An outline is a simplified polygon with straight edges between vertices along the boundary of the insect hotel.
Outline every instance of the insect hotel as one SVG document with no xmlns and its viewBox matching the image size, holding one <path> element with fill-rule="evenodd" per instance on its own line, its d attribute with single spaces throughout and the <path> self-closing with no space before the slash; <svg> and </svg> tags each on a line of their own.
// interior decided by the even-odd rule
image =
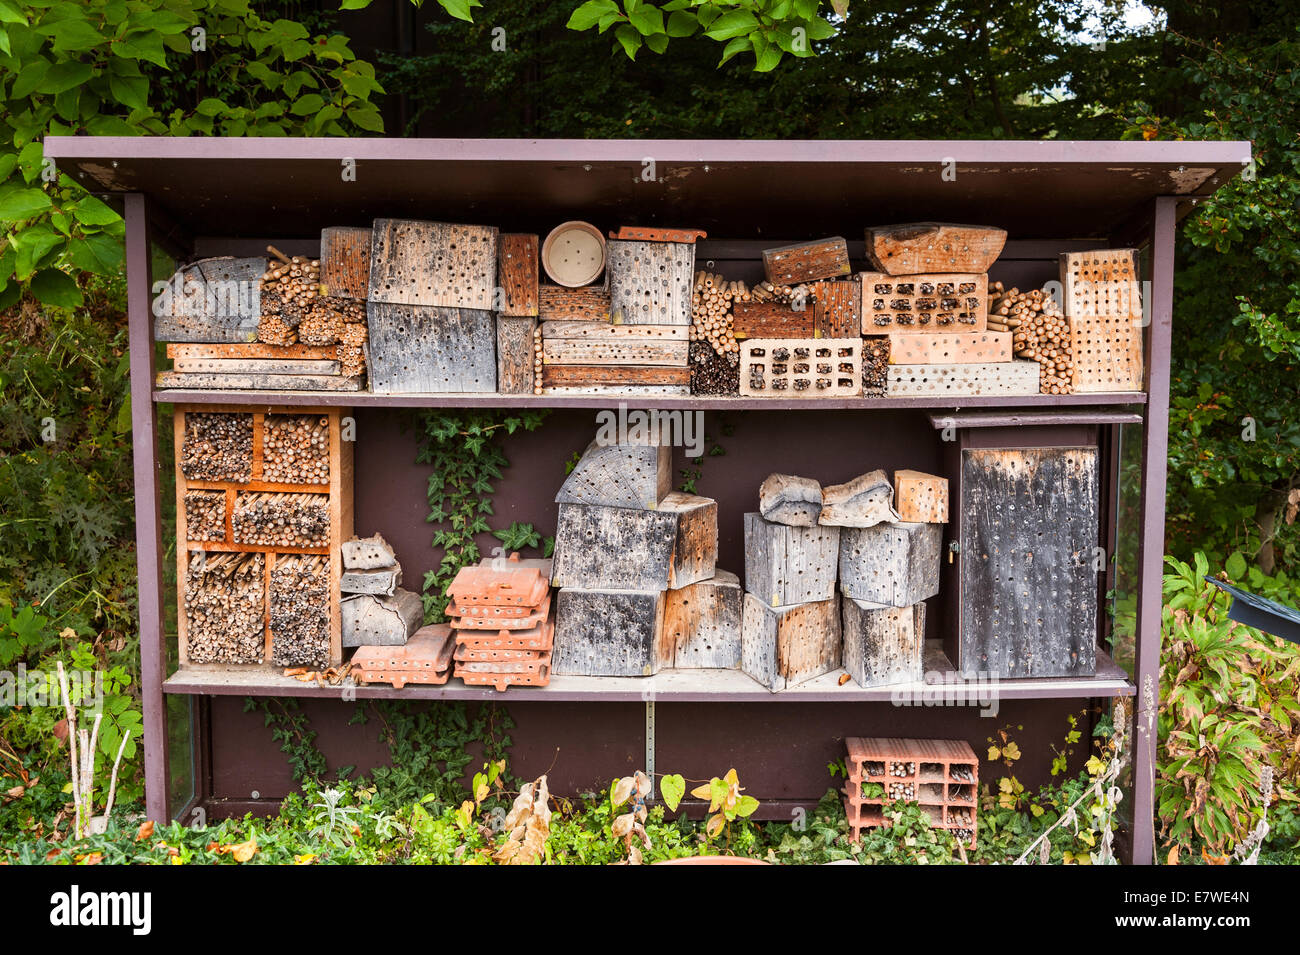
<svg viewBox="0 0 1300 955">
<path fill-rule="evenodd" d="M 372 767 L 386 751 L 352 716 L 360 699 L 496 701 L 514 717 L 512 769 L 571 794 L 602 785 L 631 765 L 704 779 L 733 764 L 771 819 L 814 804 L 829 786 L 826 764 L 845 761 L 844 798 L 854 835 L 879 824 L 888 801 L 912 799 L 966 843 L 977 838 L 976 793 L 988 740 L 1003 724 L 1021 725 L 1021 751 L 1042 753 L 1072 712 L 1095 724 L 1118 697 L 1135 697 L 1134 787 L 1122 836 L 1130 860 L 1151 861 L 1153 726 L 1158 668 L 1175 222 L 1249 162 L 1249 144 L 1180 142 L 700 142 L 48 137 L 44 147 L 62 171 L 121 205 L 126 220 L 147 794 L 150 818 L 270 811 L 295 786 L 280 751 L 245 697 L 300 698 L 329 760 Z M 550 409 L 536 433 L 501 439 L 509 462 L 490 501 L 494 518 L 530 523 L 554 543 L 553 553 L 492 554 L 497 538 L 481 536 L 482 565 L 464 567 L 445 593 L 421 593 L 421 580 L 442 561 L 426 521 L 429 474 L 402 414 L 412 409 Z M 601 438 L 599 411 L 675 416 L 678 432 Z M 1114 594 L 1137 598 L 1132 624 L 1116 623 Z M 1016 767 L 1026 786 L 1048 778 L 1047 764 Z M 172 273 L 154 273 L 155 248 L 175 260 Z"/>
</svg>

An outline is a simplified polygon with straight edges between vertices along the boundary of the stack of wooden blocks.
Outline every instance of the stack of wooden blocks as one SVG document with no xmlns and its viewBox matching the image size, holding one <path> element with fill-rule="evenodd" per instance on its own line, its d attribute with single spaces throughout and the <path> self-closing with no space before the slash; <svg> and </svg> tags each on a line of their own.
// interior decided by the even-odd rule
<svg viewBox="0 0 1300 955">
<path fill-rule="evenodd" d="M 557 592 L 556 674 L 600 676 L 647 676 L 667 667 L 733 667 L 738 656 L 739 585 L 733 575 L 717 574 L 717 503 L 711 499 L 670 490 L 670 448 L 654 444 L 602 445 L 593 441 L 560 490 L 553 577 Z"/>
<path fill-rule="evenodd" d="M 503 692 L 510 685 L 546 687 L 550 680 L 555 624 L 549 582 L 551 560 L 521 560 L 516 552 L 507 557 L 484 560 L 478 566 L 462 568 L 447 591 L 452 600 L 447 609 L 455 639 L 455 675 L 468 685 L 490 685 Z"/>
<path fill-rule="evenodd" d="M 882 808 L 894 801 L 918 802 L 928 816 L 932 827 L 951 831 L 959 843 L 968 849 L 975 847 L 977 831 L 978 759 L 968 742 L 957 740 L 935 740 L 847 737 L 846 742 L 848 776 L 843 792 L 852 841 L 859 841 L 863 829 L 891 825 Z"/>
<path fill-rule="evenodd" d="M 405 645 L 423 622 L 422 600 L 418 594 L 401 588 L 402 572 L 394 551 L 380 534 L 371 537 L 344 542 L 341 549 L 344 571 L 340 584 L 344 647 L 392 647 Z"/>
</svg>

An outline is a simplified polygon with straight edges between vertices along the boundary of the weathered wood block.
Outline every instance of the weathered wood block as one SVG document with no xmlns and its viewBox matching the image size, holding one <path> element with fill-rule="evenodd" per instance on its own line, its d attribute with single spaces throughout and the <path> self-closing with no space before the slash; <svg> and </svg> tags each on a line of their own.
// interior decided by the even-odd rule
<svg viewBox="0 0 1300 955">
<path fill-rule="evenodd" d="M 743 593 L 738 576 L 728 571 L 716 570 L 714 577 L 666 592 L 661 657 L 666 665 L 678 668 L 710 668 L 735 669 L 741 665 L 741 618 Z"/>
<path fill-rule="evenodd" d="M 760 339 L 783 338 L 806 339 L 813 338 L 815 334 L 814 309 L 807 307 L 796 309 L 787 304 L 772 302 L 737 302 L 732 305 L 733 321 L 733 334 L 740 339 L 756 338 Z"/>
<path fill-rule="evenodd" d="M 394 566 L 386 568 L 348 570 L 343 572 L 340 579 L 340 590 L 345 594 L 363 594 L 381 596 L 393 596 L 402 580 L 402 568 Z"/>
<path fill-rule="evenodd" d="M 400 589 L 392 596 L 358 595 L 341 600 L 342 647 L 404 645 L 423 623 L 423 608 L 420 596 L 410 591 Z"/>
<path fill-rule="evenodd" d="M 793 526 L 808 527 L 816 525 L 823 506 L 823 493 L 819 482 L 809 478 L 773 473 L 764 480 L 759 490 L 759 511 L 762 517 L 769 522 Z"/>
<path fill-rule="evenodd" d="M 542 381 L 544 387 L 565 386 L 676 386 L 688 389 L 690 381 L 690 369 L 686 366 L 623 366 L 601 365 L 543 365 Z"/>
<path fill-rule="evenodd" d="M 1012 333 L 985 330 L 978 332 L 956 332 L 919 335 L 911 333 L 890 332 L 890 363 L 902 365 L 949 365 L 953 364 L 1009 362 L 1013 360 Z"/>
<path fill-rule="evenodd" d="M 372 229 L 363 227 L 326 227 L 321 232 L 320 265 L 319 278 L 323 295 L 364 301 L 369 295 L 370 253 Z"/>
<path fill-rule="evenodd" d="M 1011 395 L 1021 396 L 1037 394 L 1039 390 L 1039 367 L 1036 362 L 1016 360 L 1007 362 L 946 365 L 890 365 L 888 371 L 888 394 L 896 395 L 933 397 L 940 396 Z"/>
<path fill-rule="evenodd" d="M 689 327 L 669 325 L 614 325 L 601 322 L 552 320 L 541 323 L 543 340 L 556 339 L 623 343 L 689 341 Z"/>
<path fill-rule="evenodd" d="M 861 394 L 861 357 L 862 339 L 810 339 L 748 339 L 740 343 L 740 395 L 752 397 L 812 398 L 853 396 Z"/>
<path fill-rule="evenodd" d="M 269 359 L 249 358 L 183 358 L 174 360 L 172 369 L 176 373 L 191 374 L 196 373 L 262 375 L 338 375 L 340 371 L 339 361 L 326 359 L 305 359 L 273 358 Z"/>
<path fill-rule="evenodd" d="M 566 339 L 544 339 L 542 349 L 544 365 L 675 366 L 683 367 L 687 366 L 689 341 L 669 341 Z"/>
<path fill-rule="evenodd" d="M 696 245 L 688 243 L 608 240 L 606 248 L 607 268 L 611 306 L 610 315 L 615 324 L 690 325 L 692 290 Z"/>
<path fill-rule="evenodd" d="M 1065 302 L 1065 313 L 1070 325 L 1074 367 L 1073 390 L 1080 393 L 1138 391 L 1144 387 L 1144 363 L 1142 339 L 1143 314 L 1135 251 L 1130 248 L 1062 254 L 1060 270 Z"/>
<path fill-rule="evenodd" d="M 846 241 L 840 236 L 779 247 L 762 251 L 767 280 L 777 285 L 789 286 L 821 279 L 834 278 L 850 274 L 850 266 Z"/>
<path fill-rule="evenodd" d="M 365 570 L 396 567 L 397 563 L 396 554 L 380 533 L 368 538 L 356 538 L 343 542 L 341 546 L 343 568 L 349 570 Z"/>
<path fill-rule="evenodd" d="M 983 331 L 987 323 L 987 274 L 933 273 L 893 276 L 878 272 L 863 272 L 858 276 L 861 283 L 862 321 L 861 330 L 865 336 L 890 332 L 918 332 Z"/>
<path fill-rule="evenodd" d="M 569 675 L 615 676 L 641 676 L 653 674 L 662 666 L 670 665 L 661 656 L 663 649 L 660 639 L 663 622 L 665 597 L 662 591 L 603 590 L 566 588 L 558 592 L 553 657 L 553 673 Z"/>
<path fill-rule="evenodd" d="M 748 675 L 774 692 L 783 690 L 839 668 L 841 660 L 841 624 L 838 598 L 788 606 L 770 607 L 752 593 L 746 593 L 743 600 L 741 669 Z"/>
<path fill-rule="evenodd" d="M 676 518 L 676 535 L 670 567 L 669 586 L 676 589 L 715 576 L 718 550 L 717 502 L 713 499 L 673 490 L 663 498 L 659 505 L 659 511 Z"/>
<path fill-rule="evenodd" d="M 491 312 L 495 305 L 498 231 L 496 227 L 465 225 L 402 219 L 375 219 L 373 226 L 370 262 L 369 302 Z"/>
<path fill-rule="evenodd" d="M 621 226 L 618 230 L 609 232 L 609 239 L 686 243 L 694 244 L 697 240 L 707 238 L 707 232 L 702 230 L 688 229 Z"/>
<path fill-rule="evenodd" d="M 868 687 L 921 681 L 924 677 L 923 660 L 925 625 L 925 604 L 921 602 L 911 606 L 899 608 L 859 600 L 846 596 L 842 600 L 843 666 L 860 686 Z"/>
<path fill-rule="evenodd" d="M 841 591 L 847 596 L 859 600 L 896 607 L 910 606 L 938 594 L 943 525 L 930 523 L 899 523 L 841 529 L 839 545 L 839 579 Z"/>
<path fill-rule="evenodd" d="M 370 339 L 367 354 L 371 391 L 378 393 L 443 393 L 494 392 L 496 388 L 496 330 L 493 312 L 464 308 L 449 308 L 372 302 L 366 304 Z"/>
<path fill-rule="evenodd" d="M 350 376 L 318 374 L 308 375 L 270 374 L 195 373 L 159 372 L 155 378 L 155 386 L 160 389 L 262 390 L 283 391 L 360 391 L 363 383 L 361 376 Z"/>
<path fill-rule="evenodd" d="M 1001 253 L 1007 238 L 1006 231 L 995 227 L 922 222 L 871 227 L 865 230 L 867 256 L 873 267 L 889 275 L 906 276 L 929 272 L 985 273 Z"/>
<path fill-rule="evenodd" d="M 856 279 L 841 281 L 827 281 L 815 283 L 812 287 L 814 310 L 814 338 L 851 338 L 860 334 L 861 324 L 861 283 Z"/>
<path fill-rule="evenodd" d="M 902 469 L 894 472 L 894 505 L 900 519 L 905 522 L 947 523 L 949 512 L 948 479 L 918 471 Z"/>
<path fill-rule="evenodd" d="M 542 284 L 539 288 L 539 319 L 543 321 L 576 321 L 609 323 L 611 312 L 610 290 L 604 285 L 586 286 L 574 288 Z"/>
<path fill-rule="evenodd" d="M 521 234 L 501 234 L 498 238 L 498 276 L 502 291 L 500 315 L 516 317 L 537 317 L 539 313 L 539 239 L 537 235 Z"/>
<path fill-rule="evenodd" d="M 154 340 L 167 342 L 215 342 L 240 343 L 256 341 L 258 320 L 261 312 L 260 280 L 268 265 L 265 257 L 214 257 L 200 260 L 174 273 L 164 289 L 155 296 L 152 306 L 154 317 Z"/>
<path fill-rule="evenodd" d="M 882 522 L 898 521 L 898 516 L 893 507 L 893 489 L 883 470 L 874 470 L 842 484 L 825 487 L 822 492 L 823 505 L 818 520 L 823 525 L 850 527 L 870 527 Z"/>
<path fill-rule="evenodd" d="M 166 356 L 173 360 L 220 359 L 280 359 L 337 360 L 337 346 L 315 346 L 299 344 L 283 346 L 254 342 L 248 343 L 206 344 L 198 343 L 175 343 L 166 345 Z"/>
<path fill-rule="evenodd" d="M 692 393 L 687 385 L 600 384 L 589 384 L 587 385 L 556 385 L 544 386 L 541 392 L 545 395 L 582 395 L 649 396 L 661 397 L 666 396 L 684 396 Z"/>
<path fill-rule="evenodd" d="M 496 317 L 497 392 L 504 394 L 529 394 L 533 393 L 534 365 L 534 332 L 537 319 L 525 317 L 510 317 L 503 314 Z"/>
<path fill-rule="evenodd" d="M 589 444 L 573 471 L 569 474 L 555 498 L 557 503 L 597 505 L 620 508 L 655 509 L 671 490 L 671 450 L 667 445 L 643 444 L 603 444 L 597 440 Z"/>
<path fill-rule="evenodd" d="M 744 520 L 745 546 L 745 584 L 747 592 L 756 595 L 770 606 L 782 606 L 830 599 L 834 595 L 840 537 L 840 528 L 823 526 L 799 527 L 767 522 L 759 513 L 746 513 Z"/>
</svg>

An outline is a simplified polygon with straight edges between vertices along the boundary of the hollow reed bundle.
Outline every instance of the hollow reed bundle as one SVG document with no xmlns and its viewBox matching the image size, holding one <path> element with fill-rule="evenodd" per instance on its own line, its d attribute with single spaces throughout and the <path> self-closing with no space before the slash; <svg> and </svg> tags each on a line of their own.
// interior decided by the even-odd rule
<svg viewBox="0 0 1300 955">
<path fill-rule="evenodd" d="M 235 542 L 274 547 L 328 547 L 330 526 L 328 494 L 262 492 L 237 495 L 232 518 Z"/>
<path fill-rule="evenodd" d="M 282 556 L 277 558 L 271 572 L 270 607 L 271 647 L 271 663 L 276 666 L 302 666 L 316 669 L 328 667 L 330 658 L 329 577 L 329 559 L 321 556 Z"/>
<path fill-rule="evenodd" d="M 186 540 L 195 542 L 218 541 L 225 541 L 225 506 L 226 492 L 218 490 L 186 490 L 184 498 L 186 529 Z"/>
<path fill-rule="evenodd" d="M 249 413 L 208 413 L 186 413 L 181 456 L 181 471 L 187 479 L 247 483 L 252 475 L 253 418 Z"/>
<path fill-rule="evenodd" d="M 309 415 L 266 415 L 263 443 L 263 480 L 273 483 L 325 485 L 330 481 L 329 463 L 330 445 L 329 421 L 328 417 Z"/>
<path fill-rule="evenodd" d="M 225 663 L 242 664 L 261 663 L 264 653 L 265 610 L 264 556 L 260 554 L 209 554 L 197 553 L 190 556 L 186 574 L 184 604 L 188 660 L 193 663 Z"/>
</svg>

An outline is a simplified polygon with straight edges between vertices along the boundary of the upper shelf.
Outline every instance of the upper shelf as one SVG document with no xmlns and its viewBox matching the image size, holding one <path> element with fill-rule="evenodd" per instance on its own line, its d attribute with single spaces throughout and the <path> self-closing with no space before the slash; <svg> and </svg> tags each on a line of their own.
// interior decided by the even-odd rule
<svg viewBox="0 0 1300 955">
<path fill-rule="evenodd" d="M 336 138 L 120 137 L 50 136 L 44 140 L 44 154 L 94 192 L 140 192 L 152 198 L 179 237 L 224 236 L 300 237 L 333 225 L 368 225 L 375 217 L 414 217 L 494 224 L 505 230 L 544 233 L 564 219 L 686 226 L 728 236 L 791 237 L 837 234 L 857 238 L 865 224 L 925 220 L 972 222 L 1001 226 L 1017 239 L 1107 238 L 1124 229 L 1159 196 L 1207 196 L 1242 170 L 1251 157 L 1247 142 L 542 140 Z"/>
</svg>

